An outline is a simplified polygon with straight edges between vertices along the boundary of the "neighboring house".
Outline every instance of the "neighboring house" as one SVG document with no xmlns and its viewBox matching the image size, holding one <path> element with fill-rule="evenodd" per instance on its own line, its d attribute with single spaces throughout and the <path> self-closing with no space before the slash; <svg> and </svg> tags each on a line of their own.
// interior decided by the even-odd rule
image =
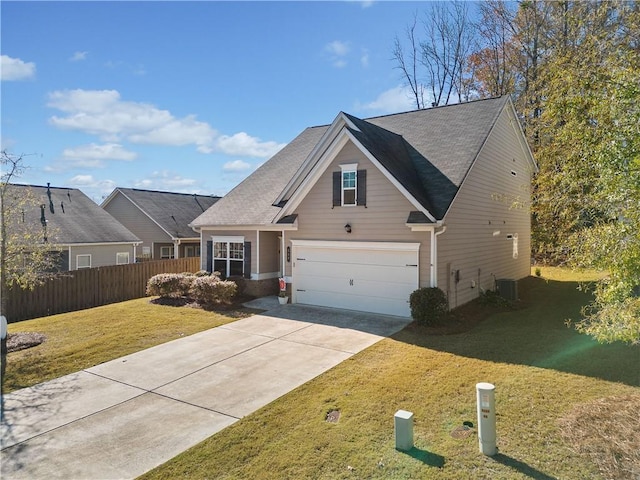
<svg viewBox="0 0 640 480">
<path fill-rule="evenodd" d="M 202 257 L 202 267 L 229 275 L 244 274 L 248 283 L 271 282 L 280 275 L 286 278 L 293 303 L 319 305 L 410 317 L 409 294 L 419 287 L 437 286 L 446 292 L 452 308 L 478 297 L 481 291 L 495 288 L 497 279 L 520 279 L 530 274 L 530 187 L 532 175 L 537 169 L 510 100 L 504 97 L 366 119 L 340 113 L 331 125 L 307 129 L 191 224 L 200 234 L 208 253 Z"/>
<path fill-rule="evenodd" d="M 19 185 L 11 185 L 11 195 L 18 195 L 25 200 L 23 207 L 23 220 L 42 226 L 43 238 L 53 245 L 61 247 L 59 269 L 65 271 L 113 265 L 135 263 L 136 247 L 141 240 L 77 188 L 58 188 L 49 186 Z"/>
<path fill-rule="evenodd" d="M 142 241 L 138 251 L 139 258 L 143 260 L 194 257 L 200 256 L 200 237 L 189 227 L 189 223 L 218 201 L 220 197 L 126 188 L 117 188 L 104 200 L 101 207 L 137 235 Z"/>
</svg>

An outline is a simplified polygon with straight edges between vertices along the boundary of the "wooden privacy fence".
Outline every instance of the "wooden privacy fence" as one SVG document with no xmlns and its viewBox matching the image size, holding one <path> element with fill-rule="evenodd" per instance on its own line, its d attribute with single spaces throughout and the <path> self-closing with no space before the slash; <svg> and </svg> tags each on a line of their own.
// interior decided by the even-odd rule
<svg viewBox="0 0 640 480">
<path fill-rule="evenodd" d="M 153 261 L 124 265 L 100 267 L 67 272 L 62 276 L 50 280 L 30 291 L 12 287 L 7 293 L 5 315 L 9 323 L 39 317 L 78 310 L 144 297 L 148 279 L 157 274 L 166 273 L 197 272 L 200 268 L 200 257 L 192 257 L 178 259 Z"/>
</svg>

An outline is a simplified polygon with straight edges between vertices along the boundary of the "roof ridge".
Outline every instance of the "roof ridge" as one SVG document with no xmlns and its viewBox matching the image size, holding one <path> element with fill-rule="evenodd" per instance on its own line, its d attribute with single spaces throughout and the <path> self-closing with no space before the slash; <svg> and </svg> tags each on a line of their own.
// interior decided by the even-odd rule
<svg viewBox="0 0 640 480">
<path fill-rule="evenodd" d="M 208 197 L 215 198 L 220 198 L 220 196 L 216 195 L 189 193 L 176 192 L 156 190 L 147 189 L 143 189 L 128 187 L 116 187 L 117 190 L 124 190 L 142 192 L 153 193 L 157 193 L 177 195 L 187 196 L 191 197 L 195 195 L 196 196 Z"/>
</svg>

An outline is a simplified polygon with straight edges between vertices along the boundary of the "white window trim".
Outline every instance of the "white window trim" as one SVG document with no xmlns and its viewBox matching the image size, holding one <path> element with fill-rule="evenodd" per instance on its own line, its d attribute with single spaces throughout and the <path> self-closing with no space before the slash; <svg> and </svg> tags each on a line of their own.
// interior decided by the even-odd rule
<svg viewBox="0 0 640 480">
<path fill-rule="evenodd" d="M 117 252 L 116 255 L 116 265 L 122 265 L 129 264 L 130 262 L 130 256 L 129 252 Z M 117 258 L 121 255 L 126 255 L 126 262 L 119 262 Z"/>
<path fill-rule="evenodd" d="M 341 172 L 341 180 L 340 184 L 341 190 L 341 206 L 346 207 L 357 206 L 357 188 L 358 182 L 357 173 L 358 163 L 352 163 L 348 164 L 340 164 Z M 346 190 L 353 190 L 354 194 L 354 199 L 353 203 L 346 204 L 344 199 L 345 197 L 344 177 L 345 173 L 354 173 L 355 177 L 355 182 L 354 187 L 350 187 Z"/>
<path fill-rule="evenodd" d="M 226 272 L 229 273 L 231 269 L 230 261 L 233 261 L 229 257 L 229 243 L 241 243 L 244 247 L 244 236 L 211 236 L 213 245 L 212 257 L 213 269 L 215 272 L 215 260 L 226 260 Z M 227 243 L 227 257 L 223 259 L 224 258 L 215 258 L 215 243 Z M 242 269 L 244 273 L 244 265 L 245 260 L 244 255 L 244 251 L 243 249 Z M 239 262 L 238 258 L 233 260 Z"/>
<path fill-rule="evenodd" d="M 76 269 L 80 269 L 91 268 L 92 262 L 92 255 L 90 254 L 77 254 L 76 257 Z M 79 261 L 80 257 L 88 257 L 89 261 L 89 265 L 87 266 L 81 266 L 79 265 Z"/>
<path fill-rule="evenodd" d="M 174 247 L 173 245 L 169 246 L 167 245 L 165 246 L 161 246 L 160 249 L 160 258 L 163 259 L 171 259 L 175 258 L 175 252 Z M 169 256 L 167 257 L 163 256 L 163 249 L 169 249 Z"/>
</svg>

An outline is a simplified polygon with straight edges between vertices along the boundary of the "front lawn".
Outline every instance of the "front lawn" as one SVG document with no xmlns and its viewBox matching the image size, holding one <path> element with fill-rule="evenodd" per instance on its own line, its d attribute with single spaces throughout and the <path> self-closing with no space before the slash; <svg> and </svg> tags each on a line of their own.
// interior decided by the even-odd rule
<svg viewBox="0 0 640 480">
<path fill-rule="evenodd" d="M 567 318 L 577 319 L 582 305 L 589 301 L 589 294 L 578 290 L 578 282 L 593 278 L 587 275 L 576 277 L 564 271 L 542 268 L 542 278 L 531 277 L 520 283 L 521 308 L 492 315 L 469 331 L 452 335 L 434 335 L 414 326 L 384 340 L 141 477 L 148 480 L 181 478 L 208 479 L 372 479 L 534 479 L 636 478 L 640 473 L 640 428 L 637 412 L 640 407 L 640 349 L 619 344 L 601 345 L 565 325 Z M 456 439 L 451 433 L 466 422 L 476 423 L 475 384 L 481 381 L 495 383 L 499 455 L 490 458 L 479 453 L 476 431 Z M 415 448 L 407 453 L 394 450 L 393 415 L 400 408 L 414 413 Z M 328 412 L 340 412 L 337 423 L 326 421 Z"/>
<path fill-rule="evenodd" d="M 46 335 L 45 342 L 35 347 L 8 354 L 6 374 L 4 380 L 4 392 L 9 392 L 78 371 L 140 350 L 233 321 L 240 317 L 249 315 L 245 309 L 228 310 L 218 313 L 195 308 L 181 308 L 151 303 L 149 297 L 68 313 L 9 324 L 9 334 L 20 332 L 37 332 Z"/>
</svg>

